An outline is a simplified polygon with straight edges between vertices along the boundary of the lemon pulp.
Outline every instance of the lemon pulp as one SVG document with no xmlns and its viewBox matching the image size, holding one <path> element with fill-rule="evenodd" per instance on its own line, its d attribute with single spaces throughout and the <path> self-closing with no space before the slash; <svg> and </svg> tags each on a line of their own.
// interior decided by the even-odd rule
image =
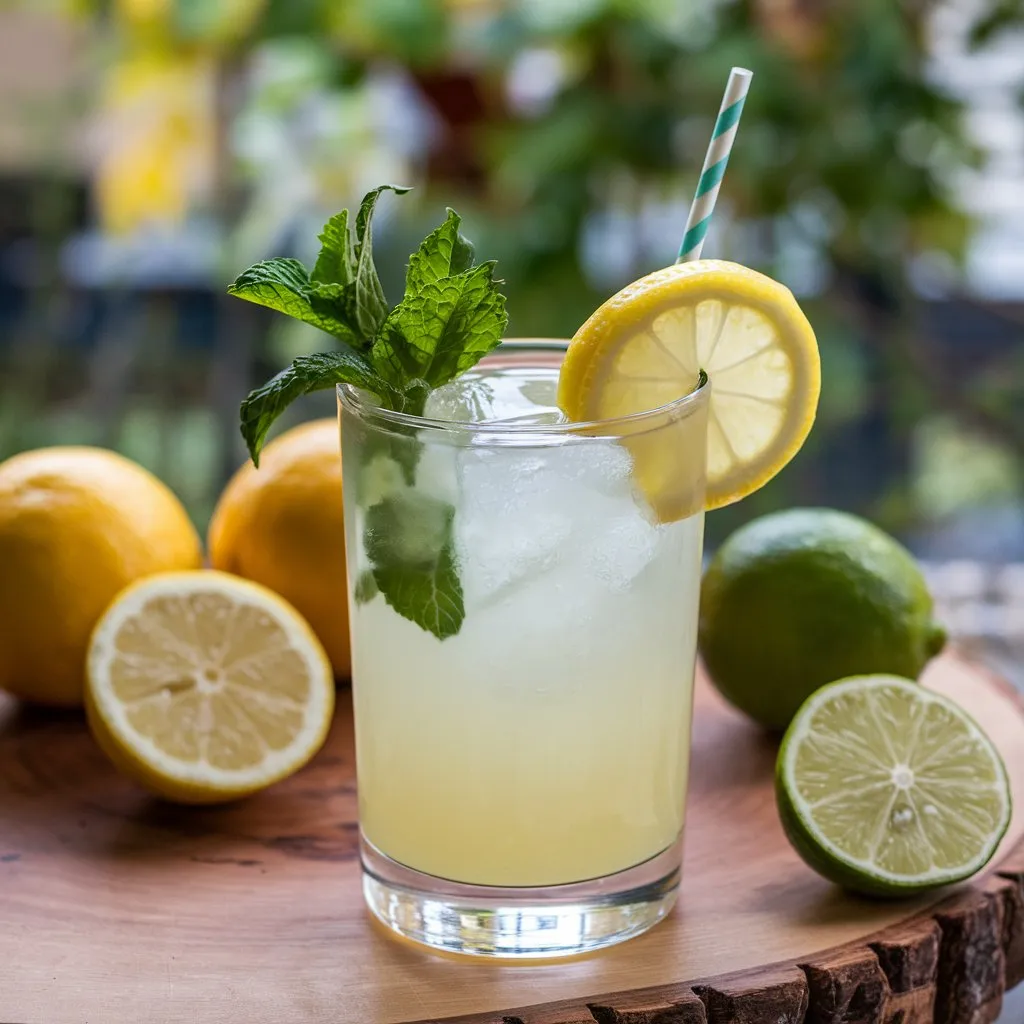
<svg viewBox="0 0 1024 1024">
<path fill-rule="evenodd" d="M 212 802 L 252 793 L 288 775 L 307 762 L 324 741 L 334 706 L 333 678 L 326 655 L 311 630 L 295 610 L 266 588 L 217 571 L 199 571 L 155 575 L 122 592 L 98 623 L 89 648 L 86 706 L 90 724 L 100 745 L 117 765 L 159 795 L 183 802 Z"/>
</svg>

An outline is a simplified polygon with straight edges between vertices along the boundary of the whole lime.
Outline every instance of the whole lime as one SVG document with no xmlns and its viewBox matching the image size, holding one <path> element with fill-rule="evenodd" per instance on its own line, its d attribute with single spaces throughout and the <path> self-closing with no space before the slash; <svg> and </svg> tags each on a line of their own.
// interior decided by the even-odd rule
<svg viewBox="0 0 1024 1024">
<path fill-rule="evenodd" d="M 886 533 L 859 517 L 829 508 L 791 509 L 756 519 L 731 535 L 715 555 L 703 578 L 698 639 L 704 664 L 715 686 L 729 702 L 769 729 L 784 730 L 806 698 L 823 685 L 848 676 L 885 673 L 916 679 L 927 662 L 945 646 L 945 631 L 932 620 L 933 604 L 922 574 L 910 553 Z"/>
</svg>

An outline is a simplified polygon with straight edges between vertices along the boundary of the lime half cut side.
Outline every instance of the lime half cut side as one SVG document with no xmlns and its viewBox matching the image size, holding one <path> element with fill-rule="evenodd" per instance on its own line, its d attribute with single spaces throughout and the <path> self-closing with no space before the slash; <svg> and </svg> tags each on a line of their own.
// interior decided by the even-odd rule
<svg viewBox="0 0 1024 1024">
<path fill-rule="evenodd" d="M 1008 778 L 1000 755 L 978 725 L 952 700 L 896 675 L 872 675 L 849 678 L 827 685 L 808 698 L 790 724 L 780 748 L 776 773 L 776 792 L 782 824 L 797 853 L 818 873 L 852 891 L 881 896 L 907 896 L 965 879 L 980 870 L 992 857 L 1010 822 L 1011 800 Z"/>
</svg>

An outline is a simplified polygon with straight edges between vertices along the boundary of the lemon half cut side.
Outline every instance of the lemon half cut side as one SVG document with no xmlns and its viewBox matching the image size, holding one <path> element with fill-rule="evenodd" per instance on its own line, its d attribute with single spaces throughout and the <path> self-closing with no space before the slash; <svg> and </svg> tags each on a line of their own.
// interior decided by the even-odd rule
<svg viewBox="0 0 1024 1024">
<path fill-rule="evenodd" d="M 86 712 L 97 742 L 119 768 L 160 796 L 182 803 L 209 803 L 237 798 L 262 789 L 300 769 L 323 744 L 334 708 L 333 676 L 327 656 L 309 626 L 293 608 L 267 588 L 218 571 L 195 571 L 154 575 L 124 590 L 101 618 L 93 634 L 87 661 Z"/>
</svg>

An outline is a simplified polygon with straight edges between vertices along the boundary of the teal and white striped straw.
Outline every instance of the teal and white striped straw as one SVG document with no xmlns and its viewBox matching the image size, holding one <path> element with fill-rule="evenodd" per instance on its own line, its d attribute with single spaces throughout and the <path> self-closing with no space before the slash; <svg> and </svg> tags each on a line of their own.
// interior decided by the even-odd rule
<svg viewBox="0 0 1024 1024">
<path fill-rule="evenodd" d="M 752 75 L 750 70 L 734 67 L 731 71 L 705 159 L 695 196 L 690 209 L 685 233 L 679 251 L 676 263 L 699 259 L 734 140 Z"/>
</svg>

